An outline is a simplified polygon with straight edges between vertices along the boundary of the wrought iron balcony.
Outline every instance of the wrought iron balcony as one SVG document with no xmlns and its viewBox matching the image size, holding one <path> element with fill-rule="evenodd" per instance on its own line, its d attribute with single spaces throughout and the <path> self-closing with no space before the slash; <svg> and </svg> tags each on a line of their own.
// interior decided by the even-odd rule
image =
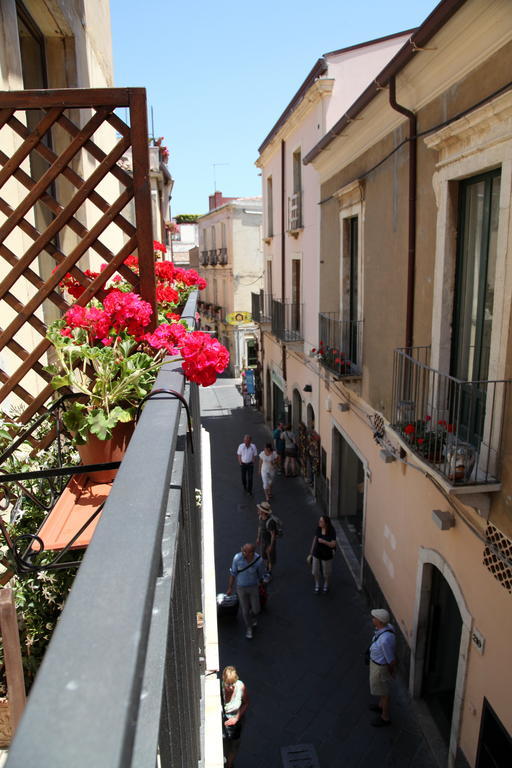
<svg viewBox="0 0 512 768">
<path fill-rule="evenodd" d="M 511 380 L 463 381 L 430 367 L 430 346 L 395 350 L 393 380 L 392 427 L 421 459 L 429 464 L 453 486 L 496 484 L 500 478 L 502 453 L 501 448 L 503 427 L 510 391 Z"/>
<path fill-rule="evenodd" d="M 265 294 L 262 290 L 258 293 L 252 292 L 251 297 L 252 317 L 254 321 L 259 323 L 264 322 L 271 322 L 271 308 L 272 298 L 269 294 Z"/>
<path fill-rule="evenodd" d="M 201 266 L 208 266 L 209 262 L 209 251 L 205 250 L 202 250 L 200 254 L 200 262 Z"/>
<path fill-rule="evenodd" d="M 340 320 L 339 313 L 319 313 L 319 347 L 313 352 L 325 367 L 340 377 L 360 377 L 362 370 L 362 333 L 363 325 L 362 321 L 348 321 Z"/>
<path fill-rule="evenodd" d="M 223 247 L 218 249 L 217 258 L 217 263 L 220 265 L 225 265 L 228 263 L 227 248 Z"/>
<path fill-rule="evenodd" d="M 302 323 L 302 304 L 294 303 L 290 301 L 284 301 L 272 299 L 271 306 L 271 328 L 274 335 L 281 340 L 286 342 L 301 341 L 303 338 Z"/>
<path fill-rule="evenodd" d="M 209 264 L 214 267 L 217 263 L 217 251 L 218 250 L 215 249 L 208 251 L 209 255 Z"/>
</svg>

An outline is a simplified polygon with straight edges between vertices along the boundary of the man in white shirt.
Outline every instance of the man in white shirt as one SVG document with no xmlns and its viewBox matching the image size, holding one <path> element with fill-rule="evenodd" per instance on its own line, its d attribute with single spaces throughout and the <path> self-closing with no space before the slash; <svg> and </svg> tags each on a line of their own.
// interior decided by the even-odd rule
<svg viewBox="0 0 512 768">
<path fill-rule="evenodd" d="M 254 466 L 254 461 L 258 454 L 257 449 L 250 435 L 245 435 L 242 442 L 239 446 L 237 452 L 237 456 L 241 469 L 242 484 L 245 491 L 251 495 L 252 494 Z"/>
</svg>

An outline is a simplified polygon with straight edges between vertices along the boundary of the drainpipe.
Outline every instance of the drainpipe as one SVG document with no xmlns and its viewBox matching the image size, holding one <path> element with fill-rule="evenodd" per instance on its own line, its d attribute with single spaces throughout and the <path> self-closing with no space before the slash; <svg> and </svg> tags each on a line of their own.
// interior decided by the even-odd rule
<svg viewBox="0 0 512 768">
<path fill-rule="evenodd" d="M 417 220 L 416 209 L 417 165 L 417 118 L 415 113 L 396 102 L 396 79 L 393 75 L 389 81 L 389 103 L 393 109 L 407 117 L 409 124 L 409 194 L 408 217 L 408 256 L 407 279 L 406 322 L 405 347 L 410 350 L 413 345 L 414 313 L 415 272 L 416 252 L 416 224 Z"/>
<path fill-rule="evenodd" d="M 286 212 L 286 196 L 285 173 L 285 142 L 283 139 L 281 142 L 281 298 L 284 305 L 285 297 L 285 253 Z"/>
</svg>

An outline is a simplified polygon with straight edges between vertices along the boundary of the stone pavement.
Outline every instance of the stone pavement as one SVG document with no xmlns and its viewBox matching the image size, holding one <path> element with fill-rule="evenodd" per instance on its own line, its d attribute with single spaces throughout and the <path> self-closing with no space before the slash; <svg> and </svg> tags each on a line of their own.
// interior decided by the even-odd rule
<svg viewBox="0 0 512 768">
<path fill-rule="evenodd" d="M 420 730 L 404 686 L 397 681 L 392 700 L 392 727 L 376 729 L 370 725 L 368 673 L 362 657 L 373 631 L 365 598 L 357 589 L 340 552 L 335 557 L 331 593 L 316 595 L 306 561 L 320 512 L 302 479 L 277 476 L 274 485 L 273 509 L 283 522 L 284 536 L 278 540 L 277 563 L 273 580 L 269 586 L 269 599 L 252 641 L 246 639 L 241 617 L 219 620 L 220 666 L 235 665 L 251 696 L 235 768 L 283 768 L 281 748 L 296 744 L 313 744 L 321 768 L 371 768 L 389 766 L 400 768 L 436 768 L 436 763 Z M 256 503 L 264 499 L 260 478 L 255 471 L 254 497 L 244 495 L 235 450 L 246 432 L 251 434 L 259 452 L 271 437 L 260 412 L 244 406 L 233 379 L 220 378 L 214 386 L 201 391 L 202 422 L 211 437 L 217 592 L 225 592 L 232 557 L 246 541 L 255 541 L 257 525 Z"/>
</svg>

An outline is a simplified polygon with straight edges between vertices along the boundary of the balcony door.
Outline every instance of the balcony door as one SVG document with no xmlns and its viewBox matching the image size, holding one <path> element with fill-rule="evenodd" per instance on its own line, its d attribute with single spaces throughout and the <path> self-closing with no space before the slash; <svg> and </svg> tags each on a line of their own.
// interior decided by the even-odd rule
<svg viewBox="0 0 512 768">
<path fill-rule="evenodd" d="M 358 358 L 357 339 L 357 324 L 359 311 L 358 307 L 359 297 L 359 269 L 358 246 L 358 216 L 349 218 L 347 223 L 348 231 L 349 282 L 349 339 L 348 356 L 352 363 L 357 366 L 359 362 Z"/>
<path fill-rule="evenodd" d="M 493 317 L 499 211 L 500 171 L 496 170 L 480 176 L 471 178 L 460 183 L 458 233 L 451 366 L 451 375 L 468 382 L 485 382 L 488 378 Z M 462 393 L 461 402 L 453 405 L 454 415 L 459 424 L 459 433 L 469 442 L 478 446 L 482 439 L 485 413 L 486 387 L 483 383 L 480 387 L 469 387 Z"/>
</svg>

